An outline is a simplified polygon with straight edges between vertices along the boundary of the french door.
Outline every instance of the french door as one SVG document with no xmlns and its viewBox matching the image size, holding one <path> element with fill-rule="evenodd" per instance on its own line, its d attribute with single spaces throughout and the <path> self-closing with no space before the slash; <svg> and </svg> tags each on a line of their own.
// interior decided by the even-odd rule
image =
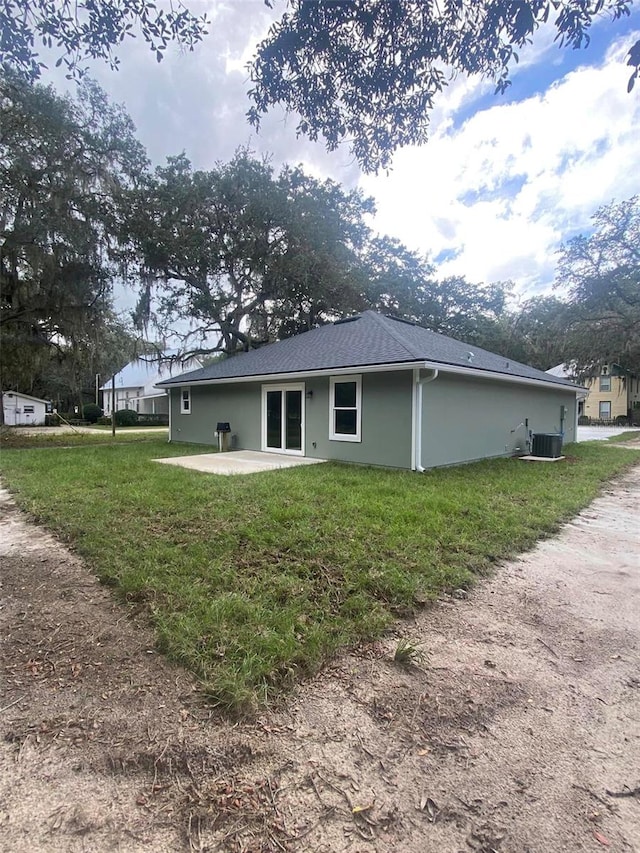
<svg viewBox="0 0 640 853">
<path fill-rule="evenodd" d="M 304 455 L 304 407 L 305 391 L 304 384 L 287 384 L 277 386 L 271 385 L 262 387 L 262 450 L 267 451 Z"/>
</svg>

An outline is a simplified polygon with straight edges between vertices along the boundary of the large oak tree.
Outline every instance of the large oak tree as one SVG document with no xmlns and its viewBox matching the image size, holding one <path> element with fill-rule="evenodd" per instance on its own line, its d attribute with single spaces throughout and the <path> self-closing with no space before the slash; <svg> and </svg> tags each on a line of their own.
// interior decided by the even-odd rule
<svg viewBox="0 0 640 853">
<path fill-rule="evenodd" d="M 569 332 L 573 356 L 582 372 L 588 372 L 596 366 L 614 362 L 635 373 L 640 375 L 640 195 L 627 200 L 611 203 L 600 208 L 593 216 L 594 230 L 590 235 L 579 235 L 564 245 L 560 253 L 557 280 L 568 292 L 571 320 Z"/>
<path fill-rule="evenodd" d="M 130 119 L 121 109 L 110 104 L 101 89 L 87 81 L 81 86 L 77 100 L 60 97 L 50 87 L 32 86 L 9 72 L 0 75 L 0 332 L 2 336 L 2 369 L 0 379 L 1 388 L 32 388 L 39 370 L 50 361 L 52 349 L 63 355 L 100 337 L 102 321 L 110 315 L 112 278 L 116 270 L 111 258 L 119 217 L 118 195 L 123 188 L 131 184 L 146 166 L 144 151 L 135 139 Z"/>
<path fill-rule="evenodd" d="M 248 116 L 257 127 L 263 114 L 276 103 L 299 115 L 298 132 L 314 140 L 322 136 L 330 150 L 347 140 L 361 166 L 369 172 L 388 165 L 394 151 L 403 145 L 424 143 L 427 138 L 430 110 L 453 74 L 477 75 L 494 82 L 497 91 L 505 91 L 518 50 L 530 42 L 543 24 L 551 25 L 561 46 L 579 48 L 589 44 L 589 29 L 597 16 L 608 15 L 614 19 L 630 14 L 631 0 L 397 0 L 333 0 L 329 2 L 290 0 L 285 12 L 260 45 L 250 70 L 253 86 L 250 94 L 254 102 Z M 640 66 L 640 40 L 629 50 L 629 65 L 633 69 L 628 89 L 632 88 Z"/>
</svg>

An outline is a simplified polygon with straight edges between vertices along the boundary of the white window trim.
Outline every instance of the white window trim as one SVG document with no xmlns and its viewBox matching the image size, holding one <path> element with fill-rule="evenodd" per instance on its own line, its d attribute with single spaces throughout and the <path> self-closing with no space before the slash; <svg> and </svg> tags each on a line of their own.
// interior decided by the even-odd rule
<svg viewBox="0 0 640 853">
<path fill-rule="evenodd" d="M 191 414 L 192 407 L 191 404 L 191 386 L 181 386 L 180 391 L 179 402 L 179 406 L 180 414 L 185 415 Z M 184 401 L 184 392 L 186 391 L 188 395 L 188 408 L 185 409 L 183 405 Z"/>
<path fill-rule="evenodd" d="M 355 442 L 361 443 L 362 439 L 361 435 L 362 395 L 362 374 L 347 374 L 343 376 L 330 376 L 329 401 L 329 437 L 332 441 Z M 348 382 L 356 382 L 356 434 L 343 434 L 335 432 L 335 419 L 334 415 L 336 408 L 334 404 L 335 400 L 335 385 Z"/>
<path fill-rule="evenodd" d="M 267 452 L 300 456 L 305 456 L 305 437 L 306 429 L 305 425 L 306 415 L 306 394 L 305 383 L 288 383 L 286 384 L 274 384 L 262 385 L 261 420 L 261 448 L 263 452 Z M 301 444 L 302 446 L 300 450 L 281 448 L 275 448 L 267 446 L 267 393 L 270 391 L 279 391 L 283 392 L 282 401 L 282 420 L 283 426 L 285 421 L 285 391 L 301 391 L 302 416 L 301 427 Z"/>
</svg>

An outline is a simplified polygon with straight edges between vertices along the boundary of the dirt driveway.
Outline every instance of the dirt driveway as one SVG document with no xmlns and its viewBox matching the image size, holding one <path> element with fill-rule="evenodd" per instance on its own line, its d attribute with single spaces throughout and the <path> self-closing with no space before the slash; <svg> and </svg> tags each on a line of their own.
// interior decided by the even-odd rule
<svg viewBox="0 0 640 853">
<path fill-rule="evenodd" d="M 0 848 L 9 851 L 270 851 L 446 853 L 461 851 L 640 851 L 640 467 L 636 467 L 551 540 L 503 568 L 469 596 L 444 600 L 379 643 L 344 658 L 298 690 L 286 704 L 249 723 L 221 722 L 202 702 L 190 677 L 154 653 L 152 637 L 141 616 L 124 611 L 76 558 L 45 533 L 26 522 L 5 495 L 1 504 L 0 715 Z M 401 668 L 390 660 L 400 636 L 422 644 L 425 656 L 417 667 Z"/>
</svg>

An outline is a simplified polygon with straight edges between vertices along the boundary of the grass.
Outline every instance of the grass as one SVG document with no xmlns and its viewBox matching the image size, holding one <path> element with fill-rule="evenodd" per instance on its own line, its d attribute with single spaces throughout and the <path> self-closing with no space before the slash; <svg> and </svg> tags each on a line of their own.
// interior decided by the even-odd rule
<svg viewBox="0 0 640 853">
<path fill-rule="evenodd" d="M 539 538 L 549 534 L 592 499 L 603 482 L 639 458 L 633 451 L 590 444 L 570 446 L 570 461 L 539 466 L 508 458 L 417 474 L 333 463 L 234 477 L 215 476 L 150 462 L 154 457 L 203 452 L 203 446 L 175 445 L 146 437 L 144 441 L 51 450 L 3 450 L 1 464 L 3 477 L 19 504 L 38 520 L 75 545 L 104 582 L 113 586 L 124 600 L 137 603 L 150 613 L 162 651 L 197 674 L 212 700 L 230 710 L 257 706 L 299 677 L 313 672 L 340 650 L 379 635 L 396 619 L 451 589 L 468 587 L 497 561 L 530 547 Z"/>
<path fill-rule="evenodd" d="M 47 433 L 43 432 L 31 435 L 22 433 L 10 428 L 0 428 L 0 450 L 16 449 L 85 447 L 124 442 L 147 442 L 151 440 L 158 441 L 158 435 L 156 430 L 146 433 L 130 433 L 122 432 L 123 428 L 117 428 L 115 439 L 111 434 L 111 429 L 109 426 L 106 431 L 98 430 L 92 433 L 84 432 Z"/>
<path fill-rule="evenodd" d="M 401 639 L 397 644 L 394 655 L 394 661 L 402 666 L 409 667 L 424 659 L 424 654 L 421 645 L 406 639 Z"/>
<path fill-rule="evenodd" d="M 634 431 L 627 431 L 615 436 L 610 436 L 605 440 L 611 443 L 626 442 L 636 440 L 640 440 L 640 433 L 639 429 Z"/>
<path fill-rule="evenodd" d="M 142 429 L 151 432 L 159 432 L 164 430 L 168 435 L 168 426 L 164 425 L 155 425 L 147 426 L 135 424 L 130 426 L 117 426 L 116 431 L 134 429 L 138 430 Z M 111 432 L 111 425 L 99 424 L 91 424 L 86 428 L 101 431 L 107 431 Z"/>
</svg>

